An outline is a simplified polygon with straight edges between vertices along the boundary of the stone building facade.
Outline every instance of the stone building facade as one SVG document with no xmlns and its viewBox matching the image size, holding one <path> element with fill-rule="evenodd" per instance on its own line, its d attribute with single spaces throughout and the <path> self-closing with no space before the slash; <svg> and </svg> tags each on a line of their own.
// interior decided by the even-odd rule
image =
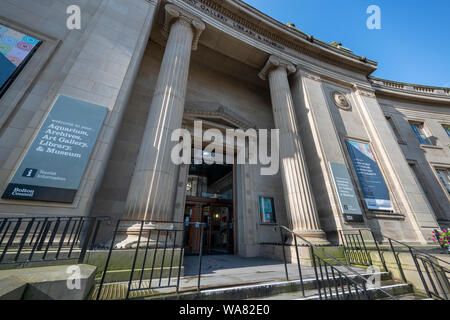
<svg viewBox="0 0 450 320">
<path fill-rule="evenodd" d="M 234 217 L 229 219 L 234 254 L 246 256 L 260 256 L 263 244 L 276 242 L 279 235 L 273 228 L 275 223 L 283 224 L 316 243 L 338 243 L 340 230 L 369 228 L 376 234 L 412 243 L 430 244 L 432 230 L 450 226 L 450 89 L 423 86 L 373 78 L 377 63 L 339 46 L 327 44 L 293 27 L 280 23 L 238 0 L 106 0 L 84 1 L 52 0 L 1 0 L 0 25 L 40 40 L 40 44 L 0 98 L 0 187 L 4 193 L 59 96 L 66 96 L 108 109 L 72 202 L 65 202 L 2 198 L 0 202 L 0 215 L 21 215 L 110 216 L 113 220 L 119 218 L 185 221 L 187 202 L 186 187 L 191 176 L 189 165 L 175 165 L 170 160 L 172 130 L 183 127 L 192 129 L 192 120 L 203 120 L 210 128 L 279 129 L 280 170 L 275 176 L 260 175 L 260 165 L 235 165 L 230 176 L 222 179 L 232 184 L 231 206 Z M 388 193 L 390 209 L 375 209 L 366 201 L 367 193 L 349 148 L 350 142 L 367 148 Z M 332 165 L 341 165 L 348 174 L 361 214 L 359 218 L 346 218 Z M 70 30 L 66 27 L 67 7 L 75 3 L 81 8 L 81 29 Z M 276 218 L 272 223 L 262 223 L 260 198 L 271 199 Z"/>
</svg>

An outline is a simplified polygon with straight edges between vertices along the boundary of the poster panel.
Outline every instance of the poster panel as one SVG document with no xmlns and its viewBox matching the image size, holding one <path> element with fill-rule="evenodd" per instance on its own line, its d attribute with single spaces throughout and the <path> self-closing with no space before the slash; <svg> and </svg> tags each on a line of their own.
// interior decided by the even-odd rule
<svg viewBox="0 0 450 320">
<path fill-rule="evenodd" d="M 363 194 L 366 205 L 370 210 L 393 211 L 388 189 L 369 144 L 348 140 L 346 140 L 346 144 Z"/>
<path fill-rule="evenodd" d="M 99 105 L 60 95 L 52 108 L 3 194 L 2 199 L 13 199 L 72 203 L 78 188 L 93 149 L 107 112 L 107 108 Z"/>
</svg>

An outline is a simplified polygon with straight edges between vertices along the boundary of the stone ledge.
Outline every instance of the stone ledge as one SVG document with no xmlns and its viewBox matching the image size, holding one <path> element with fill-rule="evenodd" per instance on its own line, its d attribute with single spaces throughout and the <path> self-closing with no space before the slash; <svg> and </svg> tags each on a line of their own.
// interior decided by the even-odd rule
<svg viewBox="0 0 450 320">
<path fill-rule="evenodd" d="M 0 280 L 0 300 L 18 300 L 22 299 L 22 297 L 25 291 L 27 284 L 27 283 L 15 277 L 11 276 L 12 277 L 8 277 L 1 279 Z"/>
<path fill-rule="evenodd" d="M 16 291 L 19 287 L 17 281 L 27 285 L 20 299 L 29 300 L 81 300 L 85 299 L 93 287 L 94 283 L 94 278 L 97 267 L 84 264 L 76 264 L 80 269 L 80 289 L 69 289 L 67 285 L 72 274 L 68 269 L 68 265 L 51 266 L 32 268 L 14 269 L 4 270 L 0 271 L 0 283 L 8 283 L 14 287 L 14 283 L 10 279 L 16 279 Z M 11 299 L 19 299 L 18 294 L 11 296 Z"/>
</svg>

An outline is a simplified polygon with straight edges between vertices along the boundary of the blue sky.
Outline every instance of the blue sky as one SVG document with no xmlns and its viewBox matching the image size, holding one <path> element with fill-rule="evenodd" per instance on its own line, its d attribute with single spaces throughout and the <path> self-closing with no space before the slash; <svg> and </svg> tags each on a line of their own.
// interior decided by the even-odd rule
<svg viewBox="0 0 450 320">
<path fill-rule="evenodd" d="M 243 0 L 247 3 L 271 17 L 283 23 L 292 22 L 302 31 L 326 42 L 337 41 L 357 54 L 378 62 L 378 69 L 372 76 L 387 79 L 426 85 L 450 87 L 450 0 L 308 0 Z M 369 5 L 378 5 L 381 10 L 381 30 L 369 30 L 366 25 L 367 18 L 371 16 L 365 12 Z"/>
</svg>

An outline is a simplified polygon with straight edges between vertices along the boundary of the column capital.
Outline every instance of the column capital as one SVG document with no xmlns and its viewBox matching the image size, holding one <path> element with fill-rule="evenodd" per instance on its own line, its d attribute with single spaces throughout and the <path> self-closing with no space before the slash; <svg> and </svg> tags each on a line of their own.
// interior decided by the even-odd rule
<svg viewBox="0 0 450 320">
<path fill-rule="evenodd" d="M 268 75 L 270 71 L 279 67 L 285 68 L 288 75 L 295 72 L 296 71 L 296 67 L 290 62 L 274 55 L 271 55 L 263 68 L 258 75 L 261 79 L 266 80 L 267 80 L 267 75 Z"/>
<path fill-rule="evenodd" d="M 164 8 L 165 12 L 164 27 L 163 25 L 162 33 L 164 37 L 168 38 L 170 31 L 171 26 L 178 20 L 191 26 L 193 31 L 193 35 L 192 50 L 195 51 L 197 47 L 200 36 L 202 32 L 205 28 L 205 23 L 201 19 L 179 7 L 170 3 L 166 4 Z"/>
</svg>

